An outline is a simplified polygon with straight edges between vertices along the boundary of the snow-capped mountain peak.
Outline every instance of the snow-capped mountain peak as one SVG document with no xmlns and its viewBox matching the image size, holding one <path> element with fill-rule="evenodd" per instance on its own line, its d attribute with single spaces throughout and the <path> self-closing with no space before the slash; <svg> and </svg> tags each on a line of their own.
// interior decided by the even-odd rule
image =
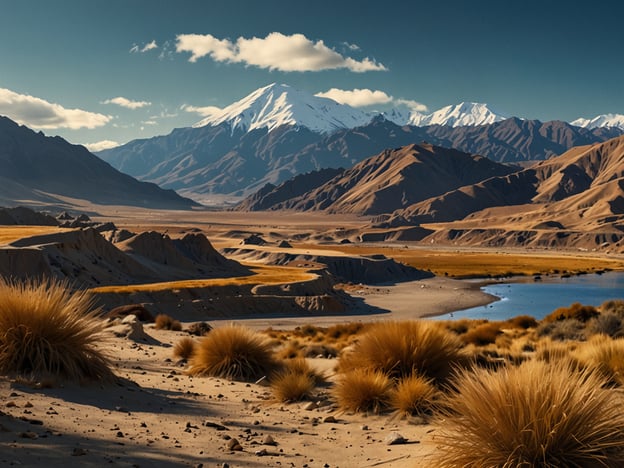
<svg viewBox="0 0 624 468">
<path fill-rule="evenodd" d="M 319 133 L 330 133 L 343 128 L 352 128 L 367 124 L 373 117 L 369 114 L 344 104 L 340 104 L 330 99 L 316 96 L 304 91 L 298 90 L 287 85 L 274 83 L 257 90 L 240 100 L 224 108 L 216 111 L 199 122 L 193 127 L 214 126 L 227 122 L 231 123 L 232 129 L 240 128 L 246 131 L 262 128 L 266 128 L 270 131 L 282 125 L 295 125 L 302 126 Z"/>
<path fill-rule="evenodd" d="M 599 115 L 591 119 L 579 118 L 569 123 L 576 126 L 585 128 L 592 129 L 600 127 L 616 127 L 624 130 L 624 115 L 620 114 L 605 114 Z"/>
<path fill-rule="evenodd" d="M 438 125 L 444 125 L 452 127 L 483 125 L 505 120 L 506 116 L 491 109 L 487 104 L 471 102 L 463 102 L 459 104 L 446 106 L 430 114 L 412 114 L 408 123 L 415 126 Z"/>
</svg>

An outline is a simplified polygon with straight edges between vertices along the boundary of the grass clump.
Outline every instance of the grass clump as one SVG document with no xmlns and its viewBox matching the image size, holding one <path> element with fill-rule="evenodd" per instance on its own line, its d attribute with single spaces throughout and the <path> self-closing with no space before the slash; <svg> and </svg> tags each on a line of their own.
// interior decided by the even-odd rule
<svg viewBox="0 0 624 468">
<path fill-rule="evenodd" d="M 335 385 L 333 392 L 335 398 L 339 406 L 342 410 L 355 412 L 367 412 L 380 413 L 388 408 L 390 400 L 393 383 L 391 379 L 381 371 L 361 368 L 358 368 L 341 375 Z"/>
<path fill-rule="evenodd" d="M 179 359 L 188 360 L 193 354 L 195 350 L 195 340 L 189 337 L 185 337 L 177 341 L 173 349 L 173 355 Z"/>
<path fill-rule="evenodd" d="M 538 326 L 538 322 L 534 317 L 527 315 L 520 315 L 507 320 L 506 322 L 510 327 L 514 328 L 523 329 L 525 330 L 530 328 L 534 328 Z"/>
<path fill-rule="evenodd" d="M 594 306 L 588 305 L 583 305 L 577 302 L 568 307 L 561 307 L 552 312 L 543 319 L 544 322 L 549 322 L 564 321 L 570 319 L 577 320 L 584 323 L 599 315 L 598 311 Z"/>
<path fill-rule="evenodd" d="M 484 346 L 488 344 L 495 343 L 498 336 L 502 334 L 501 326 L 500 322 L 488 322 L 471 329 L 461 336 L 462 341 L 467 344 L 472 344 L 476 346 Z"/>
<path fill-rule="evenodd" d="M 32 280 L 24 282 L 10 281 L 0 278 L 0 373 L 10 374 L 57 377 L 70 380 L 112 380 L 113 376 L 108 359 L 97 346 L 100 341 L 103 323 L 98 317 L 100 311 L 94 307 L 92 299 L 83 291 L 72 292 L 67 284 L 53 280 L 45 281 Z"/>
<path fill-rule="evenodd" d="M 621 410 L 621 395 L 603 388 L 605 381 L 599 374 L 588 370 L 578 371 L 562 363 L 551 365 L 542 361 L 529 361 L 519 366 L 507 368 L 497 372 L 482 369 L 462 372 L 456 382 L 457 392 L 446 403 L 444 427 L 437 438 L 439 465 L 449 467 L 486 466 L 490 467 L 533 466 L 548 467 L 573 466 L 578 467 L 593 466 L 618 467 L 624 465 L 624 414 Z"/>
<path fill-rule="evenodd" d="M 624 341 L 620 340 L 613 340 L 603 336 L 597 336 L 587 342 L 582 344 L 573 354 L 583 366 L 596 370 L 600 374 L 612 385 L 617 385 L 621 386 L 624 382 Z"/>
<path fill-rule="evenodd" d="M 339 370 L 344 371 L 360 368 L 383 372 L 392 378 L 397 379 L 417 373 L 438 382 L 443 382 L 448 378 L 457 366 L 465 365 L 468 361 L 467 355 L 462 351 L 462 342 L 453 334 L 435 322 L 423 321 L 389 321 L 373 324 L 348 353 L 343 354 L 340 359 Z"/>
<path fill-rule="evenodd" d="M 274 396 L 276 400 L 285 402 L 298 401 L 308 398 L 312 393 L 317 384 L 324 380 L 322 376 L 315 372 L 304 358 L 300 358 L 287 361 L 283 369 L 279 371 L 272 376 L 270 385 Z"/>
<path fill-rule="evenodd" d="M 160 329 L 176 331 L 182 331 L 182 326 L 181 322 L 173 318 L 166 314 L 158 314 L 155 319 L 155 328 Z"/>
<path fill-rule="evenodd" d="M 432 414 L 439 392 L 431 380 L 415 375 L 413 375 L 399 380 L 396 386 L 392 391 L 390 397 L 390 407 L 396 411 L 400 416 L 423 416 Z"/>
<path fill-rule="evenodd" d="M 237 325 L 229 325 L 214 329 L 207 335 L 201 338 L 190 361 L 189 374 L 197 376 L 214 376 L 237 380 L 255 380 L 261 377 L 270 375 L 276 367 L 276 363 L 270 342 L 262 335 L 248 328 Z"/>
</svg>

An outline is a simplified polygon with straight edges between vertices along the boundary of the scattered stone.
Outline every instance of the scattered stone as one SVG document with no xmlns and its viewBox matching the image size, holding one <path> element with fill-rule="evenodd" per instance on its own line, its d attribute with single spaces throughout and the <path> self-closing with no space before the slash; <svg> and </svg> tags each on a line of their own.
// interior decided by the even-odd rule
<svg viewBox="0 0 624 468">
<path fill-rule="evenodd" d="M 71 454 L 73 456 L 83 456 L 87 454 L 87 452 L 85 449 L 81 448 L 74 448 Z"/>
<path fill-rule="evenodd" d="M 331 415 L 324 417 L 323 419 L 323 423 L 337 423 L 337 421 L 335 417 Z"/>
<path fill-rule="evenodd" d="M 264 445 L 275 446 L 278 444 L 270 434 L 267 434 L 263 439 L 262 444 Z"/>
<path fill-rule="evenodd" d="M 227 444 L 227 448 L 232 451 L 242 451 L 243 449 L 239 442 L 236 438 L 233 438 L 229 440 Z"/>
<path fill-rule="evenodd" d="M 303 406 L 303 409 L 307 411 L 309 411 L 313 410 L 317 408 L 317 406 L 315 402 L 309 402 Z"/>
<path fill-rule="evenodd" d="M 268 451 L 265 449 L 259 449 L 261 450 L 257 450 L 255 453 L 256 456 L 264 456 L 268 455 Z"/>
<path fill-rule="evenodd" d="M 214 422 L 209 421 L 205 421 L 201 424 L 206 427 L 211 427 L 216 429 L 217 430 L 222 431 L 226 431 L 230 430 L 225 426 Z"/>
<path fill-rule="evenodd" d="M 392 432 L 386 436 L 384 440 L 387 446 L 388 445 L 396 445 L 403 444 L 407 443 L 407 439 L 397 432 Z"/>
<path fill-rule="evenodd" d="M 32 408 L 34 405 L 29 401 L 27 401 L 24 405 L 25 408 Z"/>
<path fill-rule="evenodd" d="M 369 426 L 367 425 L 362 425 L 361 428 L 361 430 L 366 431 L 370 430 L 369 429 Z"/>
<path fill-rule="evenodd" d="M 20 432 L 18 433 L 18 437 L 23 438 L 33 439 L 37 439 L 38 437 L 38 436 L 35 432 L 29 431 L 25 431 L 27 432 Z"/>
</svg>

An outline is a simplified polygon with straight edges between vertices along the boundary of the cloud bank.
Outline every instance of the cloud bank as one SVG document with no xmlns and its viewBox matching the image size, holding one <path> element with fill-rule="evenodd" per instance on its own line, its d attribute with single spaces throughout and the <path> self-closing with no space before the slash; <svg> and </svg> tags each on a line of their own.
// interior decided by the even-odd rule
<svg viewBox="0 0 624 468">
<path fill-rule="evenodd" d="M 151 102 L 143 101 L 134 101 L 120 96 L 113 98 L 100 102 L 103 104 L 115 104 L 122 107 L 134 110 L 135 109 L 146 107 L 151 105 Z"/>
<path fill-rule="evenodd" d="M 419 112 L 426 112 L 428 109 L 426 105 L 413 100 L 401 99 L 397 99 L 380 90 L 361 89 L 345 90 L 335 88 L 331 88 L 330 90 L 317 93 L 316 96 L 329 98 L 341 104 L 347 104 L 353 107 L 363 107 L 375 105 L 391 104 L 398 105 L 403 105 L 407 107 L 412 111 Z"/>
<path fill-rule="evenodd" d="M 386 104 L 392 102 L 393 98 L 383 91 L 378 90 L 362 89 L 344 90 L 336 88 L 331 88 L 329 91 L 317 93 L 316 96 L 328 98 L 342 104 L 347 104 L 353 107 L 363 107 L 373 105 Z"/>
<path fill-rule="evenodd" d="M 96 152 L 105 150 L 120 146 L 120 143 L 110 140 L 103 140 L 98 142 L 83 144 L 90 152 Z"/>
<path fill-rule="evenodd" d="M 187 52 L 191 54 L 189 61 L 194 62 L 206 56 L 217 62 L 238 63 L 271 70 L 277 70 L 287 72 L 296 72 L 317 71 L 339 69 L 347 69 L 354 72 L 381 71 L 387 71 L 386 66 L 367 57 L 359 60 L 344 56 L 333 49 L 326 46 L 322 40 L 314 42 L 302 34 L 285 35 L 278 32 L 272 32 L 264 38 L 249 38 L 239 37 L 235 42 L 228 39 L 219 39 L 209 34 L 204 35 L 196 34 L 181 34 L 176 37 L 176 51 L 180 53 Z"/>
<path fill-rule="evenodd" d="M 17 93 L 5 88 L 0 88 L 0 114 L 5 115 L 19 123 L 35 129 L 55 129 L 59 128 L 78 129 L 84 128 L 91 129 L 105 125 L 113 118 L 110 116 L 78 109 L 68 109 L 58 104 L 49 102 L 37 97 Z"/>
<path fill-rule="evenodd" d="M 191 113 L 195 113 L 203 117 L 209 116 L 221 111 L 222 109 L 218 107 L 214 106 L 209 106 L 201 107 L 189 105 L 181 105 L 181 110 Z"/>
</svg>

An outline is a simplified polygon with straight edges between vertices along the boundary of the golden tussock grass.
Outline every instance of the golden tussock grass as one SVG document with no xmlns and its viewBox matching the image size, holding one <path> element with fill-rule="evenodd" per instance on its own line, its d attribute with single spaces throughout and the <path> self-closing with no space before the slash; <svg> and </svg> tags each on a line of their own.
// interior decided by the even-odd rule
<svg viewBox="0 0 624 468">
<path fill-rule="evenodd" d="M 155 319 L 155 329 L 161 329 L 175 331 L 182 331 L 182 326 L 181 322 L 173 318 L 166 314 L 158 314 Z"/>
<path fill-rule="evenodd" d="M 612 385 L 622 386 L 624 383 L 624 341 L 620 340 L 613 340 L 603 335 L 596 335 L 587 342 L 580 345 L 572 354 L 580 362 L 582 366 L 596 370 L 600 374 Z"/>
<path fill-rule="evenodd" d="M 246 327 L 238 325 L 227 325 L 213 330 L 199 340 L 194 353 L 190 361 L 189 374 L 196 376 L 214 376 L 237 380 L 255 380 L 261 377 L 270 375 L 277 367 L 277 363 L 274 357 L 271 345 L 265 336 Z"/>
<path fill-rule="evenodd" d="M 599 315 L 599 313 L 595 307 L 590 305 L 583 305 L 579 303 L 574 303 L 568 307 L 561 307 L 552 312 L 543 319 L 543 322 L 550 322 L 561 321 L 569 319 L 577 320 L 584 323 Z"/>
<path fill-rule="evenodd" d="M 386 374 L 381 371 L 362 368 L 357 368 L 340 375 L 333 389 L 333 395 L 340 409 L 352 412 L 365 412 L 380 413 L 384 411 L 389 407 L 393 382 Z"/>
<path fill-rule="evenodd" d="M 435 386 L 432 380 L 416 375 L 412 375 L 399 380 L 390 395 L 390 408 L 394 410 L 401 416 L 424 416 L 432 414 L 433 410 L 435 409 L 439 394 L 439 390 Z"/>
<path fill-rule="evenodd" d="M 456 367 L 466 365 L 469 359 L 462 349 L 462 343 L 456 336 L 437 323 L 428 321 L 389 321 L 372 324 L 348 352 L 343 353 L 339 361 L 339 370 L 343 372 L 359 368 L 369 369 L 382 372 L 396 379 L 417 373 L 440 383 L 448 379 Z"/>
<path fill-rule="evenodd" d="M 177 341 L 173 349 L 173 356 L 180 359 L 188 360 L 193 354 L 195 350 L 196 345 L 195 340 L 189 337 L 185 337 Z"/>
<path fill-rule="evenodd" d="M 4 374 L 16 374 L 38 376 L 50 376 L 73 380 L 99 380 L 112 381 L 113 377 L 109 360 L 98 346 L 102 340 L 103 321 L 98 318 L 100 310 L 95 308 L 91 297 L 84 291 L 71 292 L 67 284 L 52 280 L 42 282 L 33 280 L 24 282 L 10 281 L 0 278 L 0 371 Z"/>
<path fill-rule="evenodd" d="M 510 367 L 499 371 L 479 370 L 462 372 L 456 380 L 457 393 L 452 395 L 445 403 L 446 407 L 442 411 L 445 418 L 435 439 L 438 447 L 436 454 L 438 466 L 453 467 L 501 467 L 536 466 L 552 468 L 566 466 L 584 467 L 589 466 L 619 467 L 624 465 L 624 416 L 621 395 L 612 390 L 604 389 L 605 380 L 594 372 L 576 370 L 564 364 L 553 365 L 540 361 L 529 361 L 517 367 Z"/>
<path fill-rule="evenodd" d="M 497 338 L 503 333 L 500 322 L 489 322 L 477 326 L 469 330 L 461 336 L 461 340 L 466 344 L 472 344 L 476 346 L 482 346 L 496 342 Z"/>
<path fill-rule="evenodd" d="M 324 377 L 312 369 L 308 362 L 303 358 L 296 358 L 298 359 L 287 360 L 283 368 L 275 373 L 270 380 L 270 384 L 274 398 L 279 401 L 285 402 L 290 401 L 299 401 L 308 398 L 312 393 L 316 385 L 324 381 Z"/>
</svg>

